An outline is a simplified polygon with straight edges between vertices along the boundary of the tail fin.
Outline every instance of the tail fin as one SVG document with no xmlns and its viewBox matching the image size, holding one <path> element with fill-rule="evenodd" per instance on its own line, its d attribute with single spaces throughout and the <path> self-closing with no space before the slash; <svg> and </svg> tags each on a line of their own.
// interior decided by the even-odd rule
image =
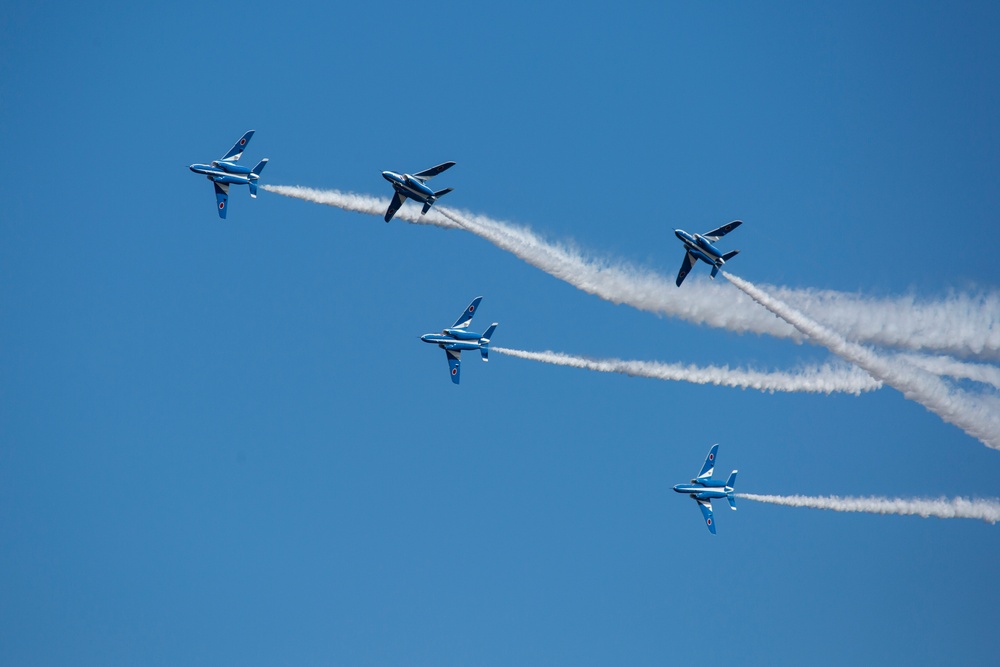
<svg viewBox="0 0 1000 667">
<path fill-rule="evenodd" d="M 479 341 L 480 345 L 480 350 L 483 361 L 488 361 L 488 351 L 490 340 L 498 324 L 499 323 L 493 323 L 482 336 Z"/>
<path fill-rule="evenodd" d="M 729 260 L 740 252 L 740 250 L 735 250 L 724 254 L 722 257 L 723 261 L 729 261 Z"/>
<path fill-rule="evenodd" d="M 259 175 L 263 169 L 266 165 L 269 159 L 268 158 L 264 158 L 252 169 L 252 173 Z"/>
<path fill-rule="evenodd" d="M 251 198 L 256 198 L 257 194 L 257 183 L 254 181 L 250 181 L 248 184 L 249 191 Z"/>
<path fill-rule="evenodd" d="M 711 270 L 711 279 L 714 279 L 717 275 L 719 271 L 719 265 L 713 265 L 712 269 Z"/>
</svg>

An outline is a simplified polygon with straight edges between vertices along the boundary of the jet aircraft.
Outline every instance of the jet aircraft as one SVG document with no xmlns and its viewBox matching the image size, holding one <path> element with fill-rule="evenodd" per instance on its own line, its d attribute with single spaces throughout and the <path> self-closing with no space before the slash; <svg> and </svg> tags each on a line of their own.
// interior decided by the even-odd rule
<svg viewBox="0 0 1000 667">
<path fill-rule="evenodd" d="M 401 174 L 390 171 L 383 171 L 382 176 L 393 185 L 395 192 L 384 217 L 385 222 L 389 222 L 408 197 L 423 203 L 422 214 L 426 214 L 437 199 L 452 191 L 452 187 L 437 191 L 433 191 L 426 185 L 426 181 L 455 165 L 452 160 L 414 174 Z"/>
<path fill-rule="evenodd" d="M 252 129 L 243 135 L 223 157 L 208 164 L 193 164 L 188 167 L 193 172 L 203 174 L 213 183 L 217 200 L 217 207 L 220 218 L 225 219 L 226 215 L 229 188 L 231 184 L 247 185 L 252 199 L 257 197 L 257 181 L 262 170 L 268 161 L 267 157 L 262 159 L 255 167 L 251 168 L 236 164 L 254 133 Z"/>
<path fill-rule="evenodd" d="M 740 251 L 736 250 L 723 254 L 715 248 L 714 242 L 741 225 L 742 221 L 736 220 L 704 234 L 696 234 L 692 235 L 683 230 L 675 229 L 675 234 L 685 246 L 686 254 L 676 280 L 676 285 L 679 287 L 698 259 L 712 265 L 711 278 L 715 278 L 720 268 Z"/>
<path fill-rule="evenodd" d="M 460 379 L 460 355 L 463 350 L 479 350 L 483 361 L 488 362 L 488 348 L 491 337 L 498 323 L 494 322 L 483 334 L 471 332 L 468 328 L 477 309 L 483 297 L 479 296 L 468 306 L 452 327 L 444 329 L 440 334 L 430 333 L 421 336 L 421 340 L 427 343 L 436 344 L 445 350 L 453 383 L 458 384 Z"/>
<path fill-rule="evenodd" d="M 715 461 L 719 445 L 715 444 L 711 449 L 702 468 L 701 473 L 688 484 L 677 484 L 673 488 L 676 492 L 687 494 L 696 501 L 704 517 L 707 526 L 711 533 L 716 534 L 716 530 L 711 502 L 712 499 L 727 498 L 732 510 L 736 510 L 734 487 L 737 471 L 734 469 L 727 480 L 717 479 L 712 477 L 714 471 Z"/>
</svg>

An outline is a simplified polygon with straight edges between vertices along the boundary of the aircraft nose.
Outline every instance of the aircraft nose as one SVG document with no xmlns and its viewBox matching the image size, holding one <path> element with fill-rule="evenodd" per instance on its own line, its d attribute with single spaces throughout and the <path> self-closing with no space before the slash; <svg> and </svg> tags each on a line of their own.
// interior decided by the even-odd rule
<svg viewBox="0 0 1000 667">
<path fill-rule="evenodd" d="M 429 337 L 432 335 L 430 334 L 423 334 L 425 335 L 421 335 L 420 338 L 423 342 L 429 342 Z"/>
<path fill-rule="evenodd" d="M 390 181 L 392 180 L 389 174 L 392 172 L 386 171 L 382 171 L 381 174 L 384 179 Z"/>
</svg>

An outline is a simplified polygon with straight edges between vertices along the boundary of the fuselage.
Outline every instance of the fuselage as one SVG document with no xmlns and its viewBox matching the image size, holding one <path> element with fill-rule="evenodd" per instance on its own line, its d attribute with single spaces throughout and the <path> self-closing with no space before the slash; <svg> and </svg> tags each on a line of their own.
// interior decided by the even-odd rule
<svg viewBox="0 0 1000 667">
<path fill-rule="evenodd" d="M 393 188 L 402 195 L 424 203 L 433 203 L 435 200 L 434 191 L 418 179 L 408 174 L 400 174 L 390 171 L 383 171 L 382 176 L 393 185 Z"/>
<path fill-rule="evenodd" d="M 464 329 L 458 329 L 451 328 L 443 330 L 441 333 L 429 333 L 421 336 L 421 340 L 426 343 L 435 344 L 444 349 L 453 350 L 478 350 L 483 346 L 479 343 L 483 334 L 468 331 Z"/>
<path fill-rule="evenodd" d="M 687 251 L 699 259 L 709 264 L 721 267 L 725 262 L 723 258 L 723 254 L 709 241 L 699 234 L 690 234 L 684 230 L 676 229 L 675 234 L 680 241 L 685 245 Z"/>
<path fill-rule="evenodd" d="M 673 487 L 674 492 L 688 494 L 697 499 L 708 500 L 718 498 L 725 498 L 733 493 L 733 487 L 727 486 L 725 480 L 709 479 L 704 481 L 694 480 L 689 484 L 678 484 Z"/>
<path fill-rule="evenodd" d="M 210 180 L 217 183 L 232 184 L 248 184 L 252 181 L 258 181 L 259 175 L 252 172 L 251 168 L 225 161 L 214 161 L 210 164 L 193 164 L 188 167 L 191 171 L 205 175 Z"/>
</svg>

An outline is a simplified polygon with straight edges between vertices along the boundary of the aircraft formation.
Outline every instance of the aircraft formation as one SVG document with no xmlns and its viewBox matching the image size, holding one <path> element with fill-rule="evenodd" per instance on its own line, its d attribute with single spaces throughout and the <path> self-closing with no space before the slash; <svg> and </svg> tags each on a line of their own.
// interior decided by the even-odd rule
<svg viewBox="0 0 1000 667">
<path fill-rule="evenodd" d="M 207 164 L 196 163 L 189 166 L 190 171 L 204 175 L 213 183 L 219 217 L 226 218 L 230 185 L 247 185 L 251 199 L 256 197 L 260 175 L 269 160 L 265 157 L 252 168 L 237 164 L 255 131 L 250 129 L 222 157 Z M 460 384 L 461 351 L 479 351 L 483 361 L 488 362 L 489 344 L 499 323 L 493 322 L 483 334 L 471 331 L 469 327 L 483 297 L 478 295 L 451 326 L 438 333 L 426 333 L 419 338 L 424 342 L 436 345 L 445 351 L 452 383 Z M 426 185 L 427 181 L 454 166 L 456 162 L 448 161 L 413 174 L 383 171 L 381 176 L 392 185 L 394 193 L 383 219 L 388 223 L 408 198 L 423 204 L 421 215 L 426 214 L 438 199 L 452 191 L 450 187 L 435 191 Z M 678 484 L 673 487 L 676 492 L 687 494 L 696 501 L 712 534 L 716 532 L 711 500 L 726 498 L 732 509 L 736 509 L 733 487 L 737 471 L 733 471 L 728 480 L 715 479 L 713 475 L 718 446 L 714 444 L 699 475 L 688 484 Z M 737 220 L 706 233 L 692 235 L 678 228 L 674 233 L 685 246 L 685 256 L 675 284 L 679 287 L 698 259 L 710 265 L 713 280 L 724 264 L 737 254 L 738 250 L 722 253 L 713 244 L 743 223 Z"/>
</svg>

